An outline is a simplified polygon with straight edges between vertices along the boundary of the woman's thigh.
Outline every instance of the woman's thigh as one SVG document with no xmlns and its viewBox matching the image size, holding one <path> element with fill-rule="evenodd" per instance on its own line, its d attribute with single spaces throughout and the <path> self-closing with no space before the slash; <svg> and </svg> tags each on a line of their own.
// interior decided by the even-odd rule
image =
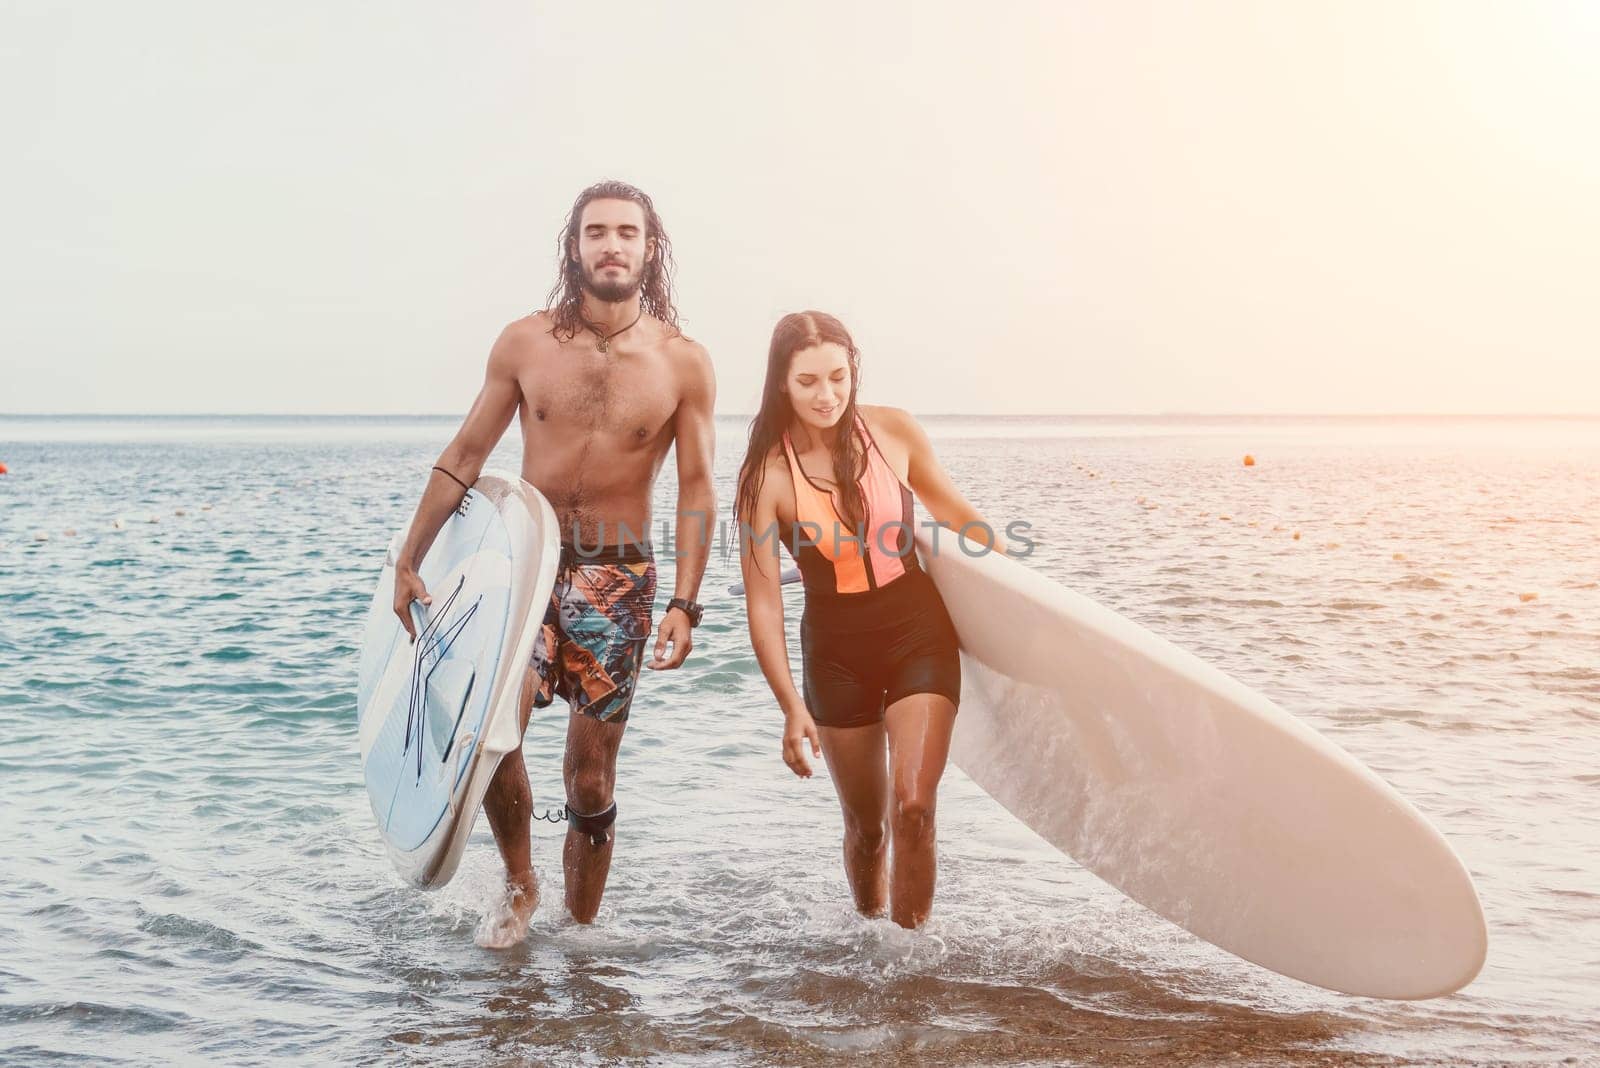
<svg viewBox="0 0 1600 1068">
<path fill-rule="evenodd" d="M 825 759 L 842 807 L 847 817 L 861 826 L 882 821 L 887 812 L 889 792 L 886 737 L 881 723 L 855 727 L 833 727 L 819 726 L 818 731 Z"/>
</svg>

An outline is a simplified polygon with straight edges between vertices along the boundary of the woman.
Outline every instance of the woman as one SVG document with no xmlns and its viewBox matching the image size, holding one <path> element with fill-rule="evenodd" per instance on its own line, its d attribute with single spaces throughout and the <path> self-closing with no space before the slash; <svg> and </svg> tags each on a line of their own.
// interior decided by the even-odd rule
<svg viewBox="0 0 1600 1068">
<path fill-rule="evenodd" d="M 857 404 L 859 353 L 844 326 L 832 316 L 812 311 L 786 315 L 774 328 L 762 400 L 739 477 L 737 504 L 750 636 L 761 668 L 785 715 L 783 759 L 800 778 L 812 775 L 804 747 L 826 757 L 844 814 L 844 864 L 859 912 L 870 917 L 885 912 L 904 927 L 919 927 L 931 909 L 935 878 L 935 803 L 961 693 L 957 639 L 943 601 L 912 550 L 913 493 L 937 522 L 960 530 L 983 521 L 942 470 L 920 425 L 902 409 Z M 801 622 L 804 695 L 795 689 L 787 656 L 777 543 L 781 540 L 802 571 L 806 607 Z M 991 532 L 975 540 L 1004 552 Z M 953 535 L 942 542 L 954 551 Z"/>
</svg>

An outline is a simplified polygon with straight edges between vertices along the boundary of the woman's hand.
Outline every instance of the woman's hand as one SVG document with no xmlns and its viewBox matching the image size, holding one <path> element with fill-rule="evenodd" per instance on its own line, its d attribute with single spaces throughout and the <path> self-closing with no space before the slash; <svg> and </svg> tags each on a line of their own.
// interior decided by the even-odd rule
<svg viewBox="0 0 1600 1068">
<path fill-rule="evenodd" d="M 806 759 L 805 748 L 808 741 L 814 757 L 821 758 L 820 737 L 815 723 L 808 710 L 803 705 L 786 714 L 783 742 L 783 760 L 798 777 L 807 778 L 813 774 L 810 764 Z"/>
</svg>

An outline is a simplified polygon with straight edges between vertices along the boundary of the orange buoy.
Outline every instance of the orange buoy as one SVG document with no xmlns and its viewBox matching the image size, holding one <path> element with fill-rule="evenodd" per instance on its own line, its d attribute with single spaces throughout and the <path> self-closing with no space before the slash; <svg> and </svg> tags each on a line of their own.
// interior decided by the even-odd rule
<svg viewBox="0 0 1600 1068">
<path fill-rule="evenodd" d="M 1538 599 L 1538 594 L 1534 592 L 1526 592 L 1519 594 L 1520 602 L 1527 603 Z"/>
<path fill-rule="evenodd" d="M 1255 466 L 1255 458 L 1250 454 L 1246 454 L 1243 459 L 1243 465 L 1247 467 Z"/>
<path fill-rule="evenodd" d="M 0 475 L 5 475 L 9 473 L 6 465 L 2 462 L 0 462 Z"/>
<path fill-rule="evenodd" d="M 1297 541 L 1301 540 L 1301 532 L 1295 531 L 1292 536 L 1293 540 Z"/>
</svg>

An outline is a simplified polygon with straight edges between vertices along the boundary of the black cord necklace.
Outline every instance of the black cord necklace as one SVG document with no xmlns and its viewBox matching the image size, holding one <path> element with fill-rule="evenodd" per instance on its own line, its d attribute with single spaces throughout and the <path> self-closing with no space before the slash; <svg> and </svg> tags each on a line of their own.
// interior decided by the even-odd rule
<svg viewBox="0 0 1600 1068">
<path fill-rule="evenodd" d="M 642 317 L 643 309 L 641 301 L 640 309 L 634 320 L 624 327 L 609 334 L 605 334 L 594 324 L 585 320 L 585 326 L 598 337 L 598 349 L 600 353 L 605 354 L 609 352 L 609 345 L 611 340 L 630 329 L 638 323 Z"/>
</svg>

